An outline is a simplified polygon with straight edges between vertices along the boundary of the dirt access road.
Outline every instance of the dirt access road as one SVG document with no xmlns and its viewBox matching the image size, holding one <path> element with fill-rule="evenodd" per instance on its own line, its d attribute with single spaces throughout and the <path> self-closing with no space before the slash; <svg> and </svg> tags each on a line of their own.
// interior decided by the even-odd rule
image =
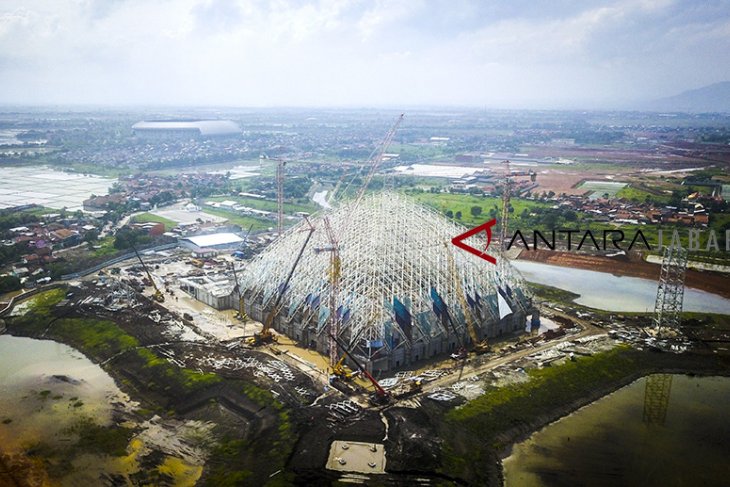
<svg viewBox="0 0 730 487">
<path fill-rule="evenodd" d="M 526 348 L 509 354 L 502 357 L 498 357 L 483 363 L 478 363 L 475 365 L 465 365 L 460 379 L 458 374 L 453 373 L 435 380 L 424 385 L 422 394 L 428 394 L 437 389 L 446 388 L 467 377 L 479 375 L 533 354 L 549 349 L 562 342 L 574 340 L 585 337 L 606 334 L 606 331 L 576 317 L 551 309 L 550 314 L 554 316 L 560 316 L 576 323 L 584 329 L 576 334 L 566 335 L 557 339 L 548 341 L 540 346 Z"/>
</svg>

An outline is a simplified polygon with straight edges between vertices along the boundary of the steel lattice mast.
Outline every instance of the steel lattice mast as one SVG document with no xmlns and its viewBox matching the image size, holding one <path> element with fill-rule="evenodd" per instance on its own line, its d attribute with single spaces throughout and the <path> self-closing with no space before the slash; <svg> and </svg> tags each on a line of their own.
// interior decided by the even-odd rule
<svg viewBox="0 0 730 487">
<path fill-rule="evenodd" d="M 330 319 L 328 336 L 330 365 L 333 366 L 338 362 L 337 343 L 337 338 L 339 335 L 339 323 L 340 317 L 338 311 L 339 289 L 341 266 L 339 251 L 339 244 L 328 217 L 324 216 L 323 220 L 325 231 L 329 242 L 329 246 L 315 248 L 315 252 L 330 252 L 330 267 L 329 274 L 330 284 L 329 297 Z"/>
<path fill-rule="evenodd" d="M 680 315 L 682 310 L 685 285 L 685 276 L 688 258 L 687 250 L 679 246 L 669 246 L 664 249 L 654 312 L 654 325 L 658 335 L 664 327 L 676 329 L 680 323 Z"/>
</svg>

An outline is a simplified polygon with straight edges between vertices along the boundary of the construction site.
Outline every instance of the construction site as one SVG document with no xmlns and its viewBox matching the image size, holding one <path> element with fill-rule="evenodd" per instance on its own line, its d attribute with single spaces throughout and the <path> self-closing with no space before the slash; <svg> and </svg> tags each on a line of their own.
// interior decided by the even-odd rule
<svg viewBox="0 0 730 487">
<path fill-rule="evenodd" d="M 248 263 L 227 255 L 208 259 L 202 269 L 192 263 L 188 250 L 139 255 L 139 260 L 67 285 L 53 307 L 51 324 L 24 333 L 70 342 L 88 353 L 114 377 L 133 388 L 135 400 L 151 410 L 175 412 L 170 418 L 156 413 L 150 422 L 172 436 L 152 439 L 145 419 L 120 407 L 118 420 L 138 424 L 139 438 L 145 445 L 147 466 L 171 456 L 203 471 L 202 480 L 225 468 L 248 469 L 255 484 L 263 484 L 281 475 L 288 482 L 368 482 L 376 477 L 385 482 L 499 482 L 499 450 L 491 450 L 478 473 L 467 471 L 457 476 L 441 470 L 449 459 L 442 448 L 469 448 L 474 439 L 455 438 L 446 429 L 451 414 L 492 393 L 531 385 L 533 373 L 618 353 L 633 353 L 647 363 L 632 373 L 595 386 L 578 401 L 585 403 L 655 367 L 714 370 L 701 342 L 680 332 L 677 318 L 681 305 L 683 255 L 668 252 L 658 295 L 654 324 L 646 324 L 644 318 L 607 316 L 580 309 L 571 310 L 530 297 L 516 272 L 505 276 L 505 265 L 482 275 L 473 270 L 479 263 L 451 257 L 433 217 L 431 229 L 420 229 L 433 239 L 420 243 L 431 253 L 410 251 L 413 258 L 434 259 L 437 272 L 410 275 L 402 266 L 415 264 L 395 254 L 386 262 L 396 268 L 391 273 L 371 255 L 363 255 L 372 267 L 370 295 L 358 296 L 357 280 L 344 277 L 357 265 L 365 273 L 362 261 L 347 265 L 348 246 L 357 244 L 343 237 L 334 244 L 327 233 L 315 240 L 317 217 L 291 230 Z M 140 344 L 136 350 L 121 348 L 113 342 L 103 348 L 94 348 L 64 333 L 64 322 L 81 319 L 106 320 Z M 257 449 L 237 452 L 225 466 L 199 441 L 225 443 L 234 431 L 236 439 Z M 179 419 L 204 421 L 210 428 L 204 437 L 182 447 L 171 440 L 191 426 Z M 231 296 L 232 309 L 219 310 L 204 302 L 193 284 Z M 533 425 L 574 408 L 565 404 L 536 415 L 506 437 L 517 439 Z M 647 387 L 647 415 L 661 415 L 667 405 L 653 380 Z M 403 201 L 378 195 L 364 199 L 362 207 L 402 208 Z M 341 248 L 337 300 L 331 299 L 333 260 L 330 244 Z M 249 284 L 250 274 L 268 265 L 270 288 Z M 21 332 L 22 302 L 7 320 L 13 333 Z M 334 309 L 338 321 L 325 312 L 312 313 L 310 293 L 320 295 L 321 309 Z M 340 221 L 335 211 L 325 220 L 330 228 Z M 253 452 L 263 449 L 273 453 L 265 462 Z M 282 424 L 296 432 L 296 436 L 282 436 Z M 176 371 L 184 371 L 191 379 L 180 380 Z M 449 278 L 460 268 L 461 281 Z M 156 470 L 137 471 L 138 479 Z M 365 309 L 367 320 L 354 318 Z M 407 206 L 406 217 L 419 211 Z M 441 298 L 440 309 L 431 291 Z M 129 478 L 130 473 L 119 473 L 119 479 Z"/>
<path fill-rule="evenodd" d="M 726 331 L 708 335 L 699 328 L 683 328 L 681 318 L 687 254 L 677 247 L 664 252 L 653 315 L 619 315 L 539 297 L 510 262 L 510 254 L 502 250 L 508 230 L 512 178 L 509 163 L 505 163 L 498 245 L 490 246 L 491 230 L 464 232 L 465 227 L 393 190 L 367 191 L 400 122 L 400 117 L 361 170 L 362 184 L 328 209 L 283 228 L 285 160 L 275 159 L 278 203 L 276 238 L 259 252 L 251 251 L 250 228 L 239 237 L 223 234 L 189 238 L 178 248 L 134 253 L 134 257 L 87 276 L 33 291 L 7 308 L 7 327 L 13 334 L 62 341 L 80 349 L 113 376 L 142 407 L 119 406 L 115 411 L 116 425 L 133 425 L 128 441 L 146 445 L 134 468 L 106 467 L 112 485 L 139 482 L 224 485 L 222 478 L 236 478 L 232 485 L 295 484 L 353 482 L 496 485 L 503 481 L 501 462 L 511 445 L 535 429 L 648 373 L 665 370 L 722 374 L 727 356 Z M 646 418 L 663 417 L 669 397 L 660 390 L 666 381 L 647 381 Z M 207 432 L 181 443 L 171 440 L 191 427 L 182 421 L 202 421 Z M 109 340 L 70 333 L 79 322 Z M 32 467 L 16 458 L 0 458 L 8 469 Z M 60 448 L 52 451 L 53 466 L 69 460 Z M 183 471 L 170 471 L 170 458 L 183 463 Z M 169 432 L 161 438 L 149 433 L 153 426 Z M 487 250 L 494 263 L 481 257 Z"/>
</svg>

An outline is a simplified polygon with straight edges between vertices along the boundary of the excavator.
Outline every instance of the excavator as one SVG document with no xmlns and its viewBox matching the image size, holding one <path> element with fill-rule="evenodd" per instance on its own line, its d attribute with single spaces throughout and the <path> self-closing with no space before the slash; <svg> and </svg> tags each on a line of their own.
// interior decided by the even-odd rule
<svg viewBox="0 0 730 487">
<path fill-rule="evenodd" d="M 140 255 L 134 246 L 132 247 L 134 252 L 141 264 L 146 273 L 151 285 L 154 289 L 153 299 L 158 302 L 161 303 L 165 301 L 164 295 L 157 286 L 152 276 Z"/>
<path fill-rule="evenodd" d="M 271 310 L 264 321 L 262 329 L 260 333 L 256 333 L 247 339 L 246 343 L 251 346 L 255 347 L 271 343 L 278 340 L 272 329 L 273 322 L 280 312 L 284 304 L 282 298 L 288 287 L 290 281 L 300 261 L 305 249 L 308 244 L 315 229 L 306 217 L 305 222 L 309 225 L 308 233 L 300 250 L 285 281 L 281 287 Z"/>
</svg>

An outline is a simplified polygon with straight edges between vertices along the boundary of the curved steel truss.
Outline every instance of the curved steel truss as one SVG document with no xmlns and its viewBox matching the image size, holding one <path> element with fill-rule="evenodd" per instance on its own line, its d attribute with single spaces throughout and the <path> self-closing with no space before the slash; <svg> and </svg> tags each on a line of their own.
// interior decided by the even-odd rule
<svg viewBox="0 0 730 487">
<path fill-rule="evenodd" d="M 419 345 L 456 339 L 468 341 L 462 305 L 467 302 L 481 338 L 524 327 L 524 315 L 531 302 L 519 273 L 501 256 L 496 246 L 489 247 L 489 253 L 497 256 L 498 266 L 491 264 L 452 245 L 451 240 L 465 229 L 431 209 L 416 203 L 406 196 L 394 193 L 379 193 L 365 198 L 357 205 L 353 202 L 345 203 L 327 215 L 338 236 L 341 267 L 336 311 L 339 317 L 339 338 L 369 359 L 377 348 L 381 357 L 401 347 L 410 350 Z M 330 309 L 330 257 L 327 249 L 329 244 L 321 215 L 310 219 L 316 230 L 286 290 L 281 287 L 306 237 L 303 223 L 290 229 L 248 264 L 239 277 L 239 285 L 254 316 L 263 315 L 272 305 L 278 292 L 284 291 L 284 304 L 277 322 L 291 334 L 309 343 L 316 342 L 318 348 L 326 347 Z M 514 324 L 504 329 L 503 308 L 504 302 L 509 306 Z M 487 241 L 477 234 L 466 242 L 472 246 L 483 249 Z M 450 274 L 450 257 L 456 270 L 455 275 Z M 465 296 L 456 296 L 457 289 L 461 289 Z M 406 357 L 401 363 L 412 361 Z M 444 306 L 435 306 L 439 300 Z"/>
</svg>

